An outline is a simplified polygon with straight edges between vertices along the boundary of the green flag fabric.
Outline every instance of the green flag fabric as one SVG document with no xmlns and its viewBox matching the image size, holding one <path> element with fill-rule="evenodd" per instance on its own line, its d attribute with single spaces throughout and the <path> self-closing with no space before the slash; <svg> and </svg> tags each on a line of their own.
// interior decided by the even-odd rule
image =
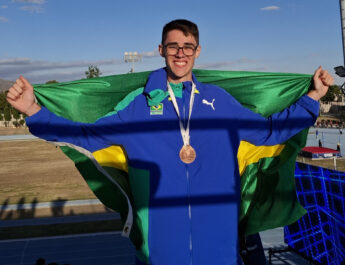
<svg viewBox="0 0 345 265">
<path fill-rule="evenodd" d="M 295 189 L 294 174 L 295 160 L 298 153 L 306 143 L 307 130 L 304 130 L 286 142 L 276 146 L 255 146 L 242 141 L 238 153 L 238 157 L 241 179 L 241 196 L 240 229 L 241 233 L 250 234 L 272 228 L 287 225 L 296 221 L 306 212 L 298 202 Z M 128 95 L 140 93 L 145 85 L 149 72 L 141 72 L 120 75 L 116 75 L 68 82 L 39 85 L 34 85 L 36 97 L 39 103 L 58 115 L 76 121 L 91 123 L 113 111 L 121 105 L 121 101 Z M 312 79 L 312 75 L 298 74 L 228 71 L 202 70 L 192 70 L 197 79 L 201 82 L 214 84 L 224 89 L 238 100 L 244 106 L 264 116 L 268 116 L 289 106 L 307 92 Z M 91 189 L 100 200 L 108 207 L 120 213 L 121 217 L 124 223 L 129 210 L 128 199 L 132 201 L 126 161 L 119 161 L 119 165 L 112 167 L 101 165 L 110 174 L 111 179 L 103 174 L 87 156 L 72 148 L 65 146 L 61 149 L 72 160 Z M 133 242 L 138 242 L 141 232 L 134 226 L 131 232 L 130 237 Z M 120 146 L 117 152 L 121 152 Z M 124 196 L 124 191 L 128 196 Z"/>
</svg>

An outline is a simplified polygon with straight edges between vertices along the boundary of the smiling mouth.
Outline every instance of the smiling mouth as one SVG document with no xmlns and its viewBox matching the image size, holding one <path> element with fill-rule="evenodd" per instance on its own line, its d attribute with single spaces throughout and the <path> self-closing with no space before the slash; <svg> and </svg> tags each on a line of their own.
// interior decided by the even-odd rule
<svg viewBox="0 0 345 265">
<path fill-rule="evenodd" d="M 184 66 L 188 63 L 184 62 L 181 62 L 175 61 L 174 64 L 178 66 Z"/>
</svg>

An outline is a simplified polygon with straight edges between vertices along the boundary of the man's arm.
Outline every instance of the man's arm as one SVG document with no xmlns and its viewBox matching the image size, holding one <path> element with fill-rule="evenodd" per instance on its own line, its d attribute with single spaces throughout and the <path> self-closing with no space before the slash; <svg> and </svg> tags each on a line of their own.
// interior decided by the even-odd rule
<svg viewBox="0 0 345 265">
<path fill-rule="evenodd" d="M 83 148 L 92 152 L 107 147 L 112 144 L 123 144 L 127 134 L 123 133 L 123 121 L 118 115 L 114 115 L 102 118 L 93 123 L 85 123 L 72 121 L 54 114 L 44 107 L 41 108 L 35 101 L 35 97 L 33 87 L 22 75 L 9 90 L 7 97 L 8 102 L 15 108 L 21 112 L 29 116 L 26 118 L 26 122 L 32 134 L 48 141 L 69 143 Z"/>
<path fill-rule="evenodd" d="M 270 117 L 266 118 L 248 111 L 243 111 L 243 117 L 247 120 L 251 121 L 252 127 L 246 125 L 246 121 L 243 121 L 241 132 L 241 139 L 249 142 L 255 145 L 275 145 L 284 142 L 305 128 L 313 125 L 318 116 L 319 104 L 317 101 L 327 93 L 329 86 L 333 84 L 333 77 L 326 71 L 319 67 L 315 72 L 313 78 L 313 88 L 307 94 L 303 96 L 295 103 L 278 113 L 274 113 Z"/>
<path fill-rule="evenodd" d="M 325 70 L 323 70 L 321 66 L 315 71 L 313 78 L 313 89 L 308 92 L 307 95 L 313 99 L 317 101 L 319 100 L 327 93 L 329 86 L 333 85 L 334 81 L 333 77 Z"/>
<path fill-rule="evenodd" d="M 34 91 L 32 85 L 22 76 L 20 76 L 16 81 L 14 85 L 10 88 L 8 93 L 7 96 L 7 100 L 14 108 L 23 113 L 29 116 L 31 116 L 39 111 L 41 108 L 35 101 Z"/>
</svg>

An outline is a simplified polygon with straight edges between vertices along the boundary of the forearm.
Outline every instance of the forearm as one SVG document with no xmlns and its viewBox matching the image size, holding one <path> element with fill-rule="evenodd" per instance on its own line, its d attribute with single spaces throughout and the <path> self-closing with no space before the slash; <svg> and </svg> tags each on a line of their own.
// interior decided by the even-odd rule
<svg viewBox="0 0 345 265">
<path fill-rule="evenodd" d="M 280 112 L 272 114 L 270 117 L 266 118 L 257 116 L 252 118 L 253 122 L 253 126 L 245 130 L 245 135 L 243 139 L 255 145 L 276 145 L 284 142 L 305 128 L 312 126 L 315 122 L 317 118 L 319 110 L 319 103 L 310 97 L 305 95 L 292 105 Z"/>
<path fill-rule="evenodd" d="M 315 90 L 311 90 L 307 93 L 307 97 L 308 96 L 311 98 L 316 101 L 320 100 L 320 98 L 324 95 L 319 95 L 321 94 L 317 91 Z"/>
<path fill-rule="evenodd" d="M 278 144 L 284 142 L 298 133 L 303 129 L 308 128 L 314 124 L 318 116 L 319 110 L 319 103 L 312 98 L 308 95 L 305 95 L 296 102 L 296 103 L 285 109 L 282 112 L 271 115 L 271 125 L 272 131 L 270 136 L 266 142 L 267 145 L 271 145 Z"/>
<path fill-rule="evenodd" d="M 97 125 L 87 124 L 80 123 L 71 121 L 62 117 L 57 116 L 45 108 L 40 108 L 37 112 L 25 119 L 31 133 L 36 136 L 48 141 L 57 142 L 64 142 L 79 146 L 84 148 L 92 152 L 92 151 L 103 148 L 106 145 L 97 134 L 93 135 L 93 127 L 97 127 Z"/>
<path fill-rule="evenodd" d="M 42 109 L 41 108 L 37 103 L 35 103 L 31 105 L 25 112 L 25 113 L 27 116 L 31 116 L 35 114 Z"/>
</svg>

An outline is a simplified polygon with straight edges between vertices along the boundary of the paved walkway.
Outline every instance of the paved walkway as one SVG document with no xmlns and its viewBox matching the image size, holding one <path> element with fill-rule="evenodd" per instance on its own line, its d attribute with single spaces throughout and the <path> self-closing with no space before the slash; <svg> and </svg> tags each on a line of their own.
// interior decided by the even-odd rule
<svg viewBox="0 0 345 265">
<path fill-rule="evenodd" d="M 260 233 L 261 238 L 263 246 L 264 247 L 266 256 L 268 262 L 268 249 L 271 248 L 284 248 L 288 246 L 284 242 L 284 228 L 282 227 L 270 230 L 265 231 Z M 308 261 L 307 261 L 299 256 L 295 253 L 291 252 L 286 252 L 284 253 L 276 254 L 272 256 L 272 265 L 309 265 Z"/>
<path fill-rule="evenodd" d="M 25 134 L 27 135 L 0 135 L 0 141 L 12 141 L 23 140 L 27 140 L 40 139 L 30 134 Z"/>
</svg>

